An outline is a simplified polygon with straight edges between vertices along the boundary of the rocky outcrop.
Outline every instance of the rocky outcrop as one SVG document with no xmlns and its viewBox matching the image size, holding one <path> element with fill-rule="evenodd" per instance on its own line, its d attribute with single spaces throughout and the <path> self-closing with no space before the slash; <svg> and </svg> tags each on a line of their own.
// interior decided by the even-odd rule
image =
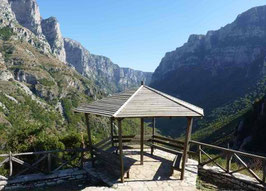
<svg viewBox="0 0 266 191">
<path fill-rule="evenodd" d="M 206 113 L 215 107 L 220 106 L 233 100 L 237 97 L 241 96 L 248 92 L 265 74 L 263 69 L 266 56 L 266 6 L 262 6 L 253 8 L 239 15 L 233 23 L 227 25 L 216 31 L 210 31 L 205 35 L 191 35 L 186 43 L 182 46 L 171 52 L 167 53 L 154 73 L 152 79 L 152 86 L 179 97 L 205 108 Z"/>
<path fill-rule="evenodd" d="M 8 81 L 14 79 L 13 75 L 10 71 L 6 70 L 2 70 L 4 71 L 0 71 L 0 82 L 1 80 L 4 81 Z"/>
<path fill-rule="evenodd" d="M 45 39 L 44 36 L 37 33 L 40 36 L 37 36 L 31 31 L 27 28 L 21 26 L 16 19 L 16 15 L 15 14 L 11 8 L 11 5 L 13 5 L 13 8 L 20 2 L 20 3 L 25 1 L 17 1 L 14 0 L 10 1 L 10 5 L 7 0 L 0 0 L 0 28 L 8 27 L 15 35 L 12 36 L 13 39 L 19 39 L 25 41 L 26 41 L 38 49 L 40 52 L 47 53 L 47 54 L 51 52 L 50 47 L 48 43 Z M 17 9 L 19 10 L 20 9 L 16 8 Z M 20 10 L 19 12 L 21 14 Z"/>
<path fill-rule="evenodd" d="M 241 119 L 236 127 L 234 132 L 234 136 L 232 140 L 232 147 L 233 149 L 256 153 L 265 154 L 266 150 L 264 145 L 266 144 L 265 138 L 266 128 L 265 130 L 266 124 L 266 108 L 264 107 L 266 103 L 266 97 L 265 97 L 260 100 L 258 100 L 254 103 L 252 108 L 249 110 L 243 115 L 242 115 L 240 119 Z"/>
<path fill-rule="evenodd" d="M 42 20 L 41 24 L 42 28 L 42 31 L 51 47 L 52 52 L 60 61 L 65 62 L 66 62 L 66 55 L 64 45 L 64 41 L 61 33 L 59 24 L 55 17 L 50 17 L 50 18 Z"/>
<path fill-rule="evenodd" d="M 131 87 L 138 86 L 142 80 L 147 82 L 145 83 L 149 83 L 151 78 L 151 73 L 146 72 L 138 71 L 128 68 L 121 68 L 117 65 L 112 62 L 109 58 L 102 56 L 92 54 L 86 49 L 78 42 L 68 38 L 64 39 L 66 54 L 66 58 L 67 62 L 74 66 L 77 71 L 83 75 L 87 77 L 91 77 L 96 80 L 101 87 L 105 89 L 106 92 L 111 91 L 120 91 Z"/>
<path fill-rule="evenodd" d="M 9 0 L 12 10 L 15 14 L 16 18 L 20 25 L 21 25 L 33 32 L 34 34 L 38 36 L 42 36 L 41 19 L 39 8 L 37 4 L 36 0 Z"/>
</svg>

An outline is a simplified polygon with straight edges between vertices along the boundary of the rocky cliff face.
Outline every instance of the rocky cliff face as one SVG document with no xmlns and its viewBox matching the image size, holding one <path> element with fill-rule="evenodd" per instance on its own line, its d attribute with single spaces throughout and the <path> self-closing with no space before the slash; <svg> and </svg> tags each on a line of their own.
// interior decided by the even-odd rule
<svg viewBox="0 0 266 191">
<path fill-rule="evenodd" d="M 62 62 L 65 62 L 65 56 L 64 43 L 60 29 L 59 23 L 57 21 L 53 16 L 47 19 L 42 20 L 38 6 L 36 0 L 9 0 L 9 5 L 7 4 L 4 6 L 10 6 L 12 10 L 12 14 L 15 15 L 15 19 L 19 24 L 25 28 L 20 28 L 19 33 L 24 33 L 24 37 L 33 36 L 23 29 L 27 28 L 29 30 L 35 35 L 39 42 L 42 42 L 43 45 L 36 44 L 36 48 L 43 48 L 45 53 L 51 53 Z M 35 39 L 30 37 L 28 41 L 34 41 Z"/>
<path fill-rule="evenodd" d="M 34 34 L 38 36 L 42 36 L 41 22 L 41 18 L 39 8 L 36 1 L 34 0 L 9 0 L 12 10 L 15 14 L 17 20 L 20 24 L 21 25 L 33 32 Z"/>
<path fill-rule="evenodd" d="M 61 32 L 59 24 L 55 17 L 51 17 L 47 19 L 45 19 L 41 21 L 42 31 L 51 47 L 52 52 L 60 61 L 65 62 L 66 62 L 66 55 L 64 45 L 64 41 Z"/>
<path fill-rule="evenodd" d="M 92 54 L 81 45 L 80 43 L 68 38 L 65 38 L 64 41 L 66 53 L 66 58 L 67 62 L 74 66 L 77 71 L 83 75 L 87 77 L 91 77 L 95 79 L 102 88 L 107 92 L 120 91 L 131 87 L 138 86 L 142 81 L 146 81 L 146 83 L 149 83 L 151 78 L 151 73 L 133 70 L 129 68 L 121 68 L 117 65 L 112 62 L 109 58 Z"/>
<path fill-rule="evenodd" d="M 41 19 L 39 9 L 36 0 L 2 0 L 6 4 L 2 7 L 9 7 L 9 11 L 8 15 L 13 16 L 14 23 L 18 22 L 22 27 L 18 28 L 14 27 L 13 31 L 20 33 L 21 38 L 26 38 L 26 40 L 43 52 L 49 54 L 50 52 L 61 61 L 65 63 L 67 62 L 74 67 L 77 71 L 85 76 L 90 78 L 92 77 L 106 93 L 125 90 L 125 89 L 134 87 L 139 85 L 142 80 L 149 84 L 151 77 L 151 73 L 133 70 L 128 68 L 121 68 L 117 65 L 111 62 L 111 60 L 107 57 L 90 54 L 88 50 L 83 47 L 77 42 L 70 39 L 63 39 L 58 21 L 53 17 L 46 19 Z M 38 43 L 34 42 L 37 37 Z"/>
<path fill-rule="evenodd" d="M 159 66 L 155 71 L 152 80 L 152 86 L 156 87 L 173 95 L 189 101 L 195 104 L 202 106 L 207 112 L 216 107 L 220 106 L 233 100 L 237 97 L 243 95 L 253 87 L 256 82 L 264 76 L 266 53 L 266 6 L 262 6 L 253 8 L 239 15 L 233 23 L 227 25 L 216 31 L 210 31 L 205 35 L 191 35 L 188 40 L 183 46 L 178 48 L 174 51 L 166 53 Z"/>
<path fill-rule="evenodd" d="M 266 127 L 266 106 L 265 108 L 266 101 L 266 97 L 265 97 L 260 100 L 258 100 L 254 103 L 253 107 L 244 114 L 235 129 L 234 136 L 232 143 L 232 147 L 235 149 L 245 151 L 252 152 L 256 152 L 261 154 L 265 154 L 266 152 L 265 146 L 264 146 L 266 142 L 264 137 L 266 132 L 265 125 Z"/>
</svg>

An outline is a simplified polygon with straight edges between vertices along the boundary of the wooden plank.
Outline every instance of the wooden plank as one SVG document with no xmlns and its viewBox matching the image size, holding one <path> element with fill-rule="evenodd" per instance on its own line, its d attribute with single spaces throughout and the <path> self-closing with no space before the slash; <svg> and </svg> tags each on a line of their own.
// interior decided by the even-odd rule
<svg viewBox="0 0 266 191">
<path fill-rule="evenodd" d="M 1 162 L 0 163 L 0 167 L 2 167 L 4 163 L 8 162 L 9 161 L 9 157 L 5 159 Z"/>
<path fill-rule="evenodd" d="M 262 179 L 263 183 L 266 183 L 266 162 L 264 159 L 263 162 L 263 178 Z"/>
<path fill-rule="evenodd" d="M 209 163 L 213 162 L 219 158 L 223 157 L 219 155 L 220 156 L 217 156 L 213 158 L 209 156 L 209 158 L 208 156 L 209 160 L 201 163 L 202 167 L 203 166 Z"/>
<path fill-rule="evenodd" d="M 43 171 L 39 169 L 34 166 L 31 165 L 26 162 L 19 159 L 15 157 L 12 157 L 12 161 L 13 161 L 29 169 L 37 171 L 44 173 L 46 172 L 43 172 Z"/>
<path fill-rule="evenodd" d="M 182 154 L 182 152 L 172 149 L 157 145 L 154 145 L 150 144 L 150 146 L 155 148 L 156 149 L 164 151 L 175 155 L 180 154 Z"/>
<path fill-rule="evenodd" d="M 48 173 L 52 172 L 51 171 L 51 153 L 48 153 L 47 156 L 48 169 Z"/>
<path fill-rule="evenodd" d="M 9 168 L 10 166 L 9 173 L 10 178 L 11 177 L 13 173 L 13 167 L 12 158 L 12 154 L 10 151 L 9 156 Z"/>
<path fill-rule="evenodd" d="M 77 154 L 75 154 L 75 155 L 71 157 L 71 159 L 67 161 L 65 160 L 60 160 L 64 162 L 58 167 L 51 172 L 55 172 L 59 170 L 63 167 L 69 163 L 77 157 Z M 75 165 L 71 165 L 71 166 L 76 167 Z"/>
<path fill-rule="evenodd" d="M 247 164 L 236 154 L 233 155 L 241 162 L 244 167 L 246 167 L 246 168 L 249 172 L 252 176 L 253 175 L 254 178 L 261 183 L 262 181 L 256 174 L 253 170 L 249 168 Z"/>
<path fill-rule="evenodd" d="M 172 142 L 178 144 L 180 144 L 184 145 L 184 142 L 182 141 L 180 141 L 173 139 L 161 136 L 155 135 L 152 137 L 159 139 Z"/>
<path fill-rule="evenodd" d="M 155 127 L 156 123 L 155 118 L 152 118 L 152 144 L 154 144 L 153 139 L 155 135 Z M 154 152 L 154 148 L 152 147 L 151 147 L 151 154 L 152 156 Z"/>
<path fill-rule="evenodd" d="M 111 137 L 112 147 L 114 147 L 114 131 L 113 122 L 113 118 L 110 118 L 110 130 L 111 132 L 110 133 Z"/>
<path fill-rule="evenodd" d="M 214 161 L 211 156 L 207 154 L 204 150 L 201 149 L 201 152 L 205 154 L 211 161 L 212 159 L 211 163 L 212 161 L 213 163 L 224 171 L 226 172 L 226 169 L 225 169 L 220 165 Z M 202 165 L 203 166 L 204 166 L 203 162 Z"/>
<path fill-rule="evenodd" d="M 119 147 L 120 163 L 121 182 L 123 183 L 124 181 L 124 163 L 123 158 L 122 139 L 122 123 L 121 125 L 122 119 L 118 119 L 118 127 L 119 143 Z"/>
<path fill-rule="evenodd" d="M 156 143 L 162 144 L 168 146 L 173 147 L 177 149 L 184 149 L 184 147 L 179 145 L 174 144 L 159 140 L 155 139 L 153 139 L 153 142 Z"/>
<path fill-rule="evenodd" d="M 202 162 L 202 158 L 201 149 L 202 149 L 200 144 L 199 146 L 198 144 L 198 163 L 200 166 Z"/>
<path fill-rule="evenodd" d="M 184 146 L 182 161 L 181 177 L 180 179 L 183 180 L 184 178 L 185 170 L 185 166 L 187 158 L 187 154 L 189 147 L 189 142 L 190 142 L 192 127 L 193 121 L 194 120 L 190 117 L 187 118 L 188 121 L 186 134 Z"/>
<path fill-rule="evenodd" d="M 93 145 L 95 147 L 99 147 L 107 142 L 111 140 L 111 137 L 106 137 L 108 138 L 104 139 L 101 141 Z"/>
<path fill-rule="evenodd" d="M 39 160 L 38 160 L 31 165 L 35 167 L 36 166 L 45 159 L 46 159 L 47 155 L 42 156 Z M 25 169 L 16 174 L 16 176 L 18 176 L 28 171 L 30 169 Z"/>
<path fill-rule="evenodd" d="M 141 120 L 141 131 L 140 146 L 140 164 L 143 165 L 143 157 L 144 143 L 144 118 L 139 119 Z"/>
<path fill-rule="evenodd" d="M 191 139 L 190 143 L 207 147 L 219 150 L 226 152 L 230 152 L 231 154 L 235 154 L 234 153 L 249 157 L 253 158 L 258 159 L 266 160 L 266 157 L 257 155 L 244 152 L 235 150 L 222 147 L 214 145 L 209 144 L 196 141 L 192 140 Z"/>
</svg>

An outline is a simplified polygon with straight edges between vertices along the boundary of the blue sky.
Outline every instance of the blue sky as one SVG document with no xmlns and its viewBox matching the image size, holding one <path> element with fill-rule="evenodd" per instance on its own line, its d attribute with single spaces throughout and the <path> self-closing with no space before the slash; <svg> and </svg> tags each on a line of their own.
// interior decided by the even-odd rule
<svg viewBox="0 0 266 191">
<path fill-rule="evenodd" d="M 60 23 L 63 36 L 71 38 L 80 42 L 92 53 L 109 57 L 115 63 L 121 66 L 146 71 L 154 71 L 159 64 L 166 52 L 174 50 L 186 42 L 190 34 L 204 34 L 209 30 L 215 30 L 233 21 L 237 15 L 255 6 L 266 5 L 266 0 L 55 0 L 37 0 L 43 18 L 47 18 L 54 15 Z"/>
</svg>

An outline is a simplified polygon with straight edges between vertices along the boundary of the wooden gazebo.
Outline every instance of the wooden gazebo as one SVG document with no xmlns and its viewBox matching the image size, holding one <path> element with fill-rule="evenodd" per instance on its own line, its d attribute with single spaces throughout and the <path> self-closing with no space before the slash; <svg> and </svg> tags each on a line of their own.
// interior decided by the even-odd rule
<svg viewBox="0 0 266 191">
<path fill-rule="evenodd" d="M 181 176 L 181 180 L 185 179 L 184 178 L 185 167 L 191 134 L 193 119 L 193 117 L 203 117 L 203 109 L 186 102 L 142 84 L 137 90 L 124 92 L 113 95 L 94 102 L 90 104 L 80 106 L 73 110 L 76 112 L 85 113 L 86 120 L 89 140 L 89 146 L 92 158 L 94 154 L 93 151 L 93 146 L 91 140 L 91 135 L 88 114 L 93 114 L 101 116 L 109 117 L 111 120 L 111 136 L 113 142 L 113 121 L 117 119 L 118 125 L 118 150 L 119 152 L 121 180 L 123 183 L 124 179 L 124 165 L 123 154 L 122 131 L 122 120 L 125 118 L 140 118 L 141 122 L 140 147 L 140 161 L 143 165 L 144 132 L 144 118 L 150 118 L 154 120 L 155 118 L 168 117 L 186 117 L 188 122 L 187 125 L 186 135 L 183 150 L 182 159 Z M 154 130 L 153 133 L 154 136 Z"/>
</svg>

